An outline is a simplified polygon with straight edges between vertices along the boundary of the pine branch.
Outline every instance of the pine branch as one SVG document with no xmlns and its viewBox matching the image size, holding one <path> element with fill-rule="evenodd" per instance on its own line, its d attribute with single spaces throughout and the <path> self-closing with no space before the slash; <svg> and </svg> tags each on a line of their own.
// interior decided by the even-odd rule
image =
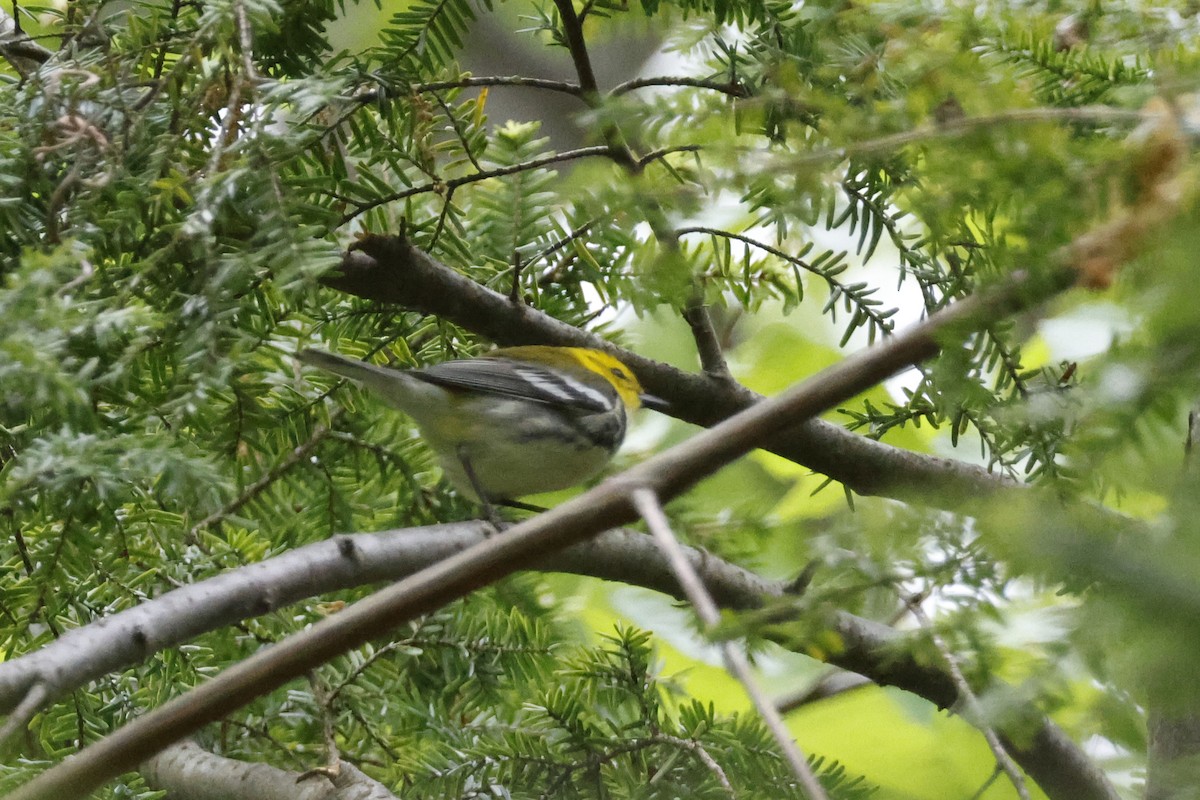
<svg viewBox="0 0 1200 800">
<path fill-rule="evenodd" d="M 484 523 L 465 523 L 340 536 L 295 549 L 181 588 L 68 633 L 35 652 L 0 664 L 0 710 L 9 711 L 33 690 L 49 693 L 37 699 L 35 711 L 105 674 L 139 664 L 151 652 L 176 647 L 206 632 L 313 597 L 363 585 L 396 581 L 488 540 Z M 829 624 L 844 648 L 829 654 L 829 661 L 881 685 L 894 685 L 948 709 L 957 702 L 958 692 L 949 674 L 908 654 L 904 642 L 912 635 L 839 610 L 832 613 Z M 673 570 L 650 536 L 630 530 L 612 530 L 531 565 L 535 569 L 583 575 L 638 586 L 685 599 Z M 1058 786 L 1048 794 L 1055 798 L 1113 798 L 1102 774 L 1069 738 L 1030 708 L 1024 721 L 1042 719 L 1033 743 L 1021 737 L 1005 746 L 1040 786 Z M 698 548 L 684 547 L 685 556 L 719 606 L 733 610 L 751 610 L 775 603 L 788 592 L 783 584 L 767 580 Z M 783 611 L 773 611 L 773 618 L 785 623 Z M 778 642 L 788 648 L 797 644 L 785 638 Z"/>
<path fill-rule="evenodd" d="M 577 497 L 509 529 L 505 533 L 437 563 L 248 658 L 100 740 L 16 790 L 8 800 L 44 800 L 85 793 L 143 761 L 167 743 L 176 741 L 328 660 L 530 564 L 543 563 L 547 555 L 592 538 L 610 528 L 632 521 L 637 516 L 628 498 L 635 489 L 651 490 L 664 501 L 674 498 L 704 478 L 775 435 L 786 424 L 798 424 L 846 400 L 912 364 L 938 353 L 942 341 L 960 339 L 966 334 L 1044 299 L 1048 291 L 1069 287 L 1075 276 L 1070 270 L 1069 279 L 1036 289 L 1025 275 L 949 307 L 890 340 L 857 353 L 775 397 L 760 402 L 680 444 L 654 456 Z M 348 537 L 338 539 L 344 560 L 361 558 Z"/>
<path fill-rule="evenodd" d="M 735 81 L 720 81 L 687 77 L 659 76 L 653 77 L 639 78 L 627 81 L 612 88 L 608 94 L 612 96 L 619 96 L 645 87 L 686 87 L 707 89 L 725 94 L 738 99 L 744 99 L 752 96 L 750 89 L 745 84 Z"/>
<path fill-rule="evenodd" d="M 601 156 L 613 157 L 610 147 L 603 145 L 586 147 L 549 155 L 518 164 L 509 165 L 446 180 L 433 181 L 406 189 L 395 193 L 374 198 L 366 202 L 361 202 L 348 198 L 339 198 L 356 206 L 356 210 L 342 218 L 342 224 L 348 223 L 358 216 L 374 208 L 420 194 L 435 192 L 452 192 L 464 185 L 532 170 L 552 164 L 590 157 Z"/>
<path fill-rule="evenodd" d="M 367 236 L 345 255 L 339 273 L 325 280 L 331 287 L 366 299 L 396 304 L 445 319 L 506 346 L 536 343 L 592 347 L 609 350 L 630 366 L 649 392 L 670 401 L 672 417 L 707 427 L 759 401 L 762 397 L 737 385 L 681 371 L 620 349 L 594 335 L 555 320 L 527 306 L 512 304 L 505 296 L 478 285 L 398 237 Z M 969 464 L 909 452 L 859 436 L 819 419 L 782 429 L 767 449 L 839 481 L 861 495 L 881 495 L 952 508 L 1019 488 L 1016 482 Z"/>
</svg>

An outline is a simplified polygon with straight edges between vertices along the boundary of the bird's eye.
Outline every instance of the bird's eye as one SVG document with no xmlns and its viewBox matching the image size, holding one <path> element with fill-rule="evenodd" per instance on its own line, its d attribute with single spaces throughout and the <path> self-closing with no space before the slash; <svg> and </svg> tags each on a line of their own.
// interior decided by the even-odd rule
<svg viewBox="0 0 1200 800">
<path fill-rule="evenodd" d="M 628 376 L 626 372 L 622 369 L 618 367 L 611 368 L 611 373 L 617 378 L 623 380 L 628 380 Z"/>
</svg>

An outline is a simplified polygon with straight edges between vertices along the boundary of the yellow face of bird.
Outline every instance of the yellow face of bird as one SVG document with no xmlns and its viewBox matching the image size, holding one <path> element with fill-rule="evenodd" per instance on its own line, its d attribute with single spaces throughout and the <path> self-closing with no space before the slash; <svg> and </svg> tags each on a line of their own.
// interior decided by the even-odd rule
<svg viewBox="0 0 1200 800">
<path fill-rule="evenodd" d="M 640 408 L 642 404 L 641 397 L 643 389 L 631 370 L 620 361 L 611 355 L 602 351 L 586 348 L 563 348 L 570 351 L 575 358 L 585 367 L 609 381 L 613 386 L 626 406 L 631 409 Z"/>
</svg>

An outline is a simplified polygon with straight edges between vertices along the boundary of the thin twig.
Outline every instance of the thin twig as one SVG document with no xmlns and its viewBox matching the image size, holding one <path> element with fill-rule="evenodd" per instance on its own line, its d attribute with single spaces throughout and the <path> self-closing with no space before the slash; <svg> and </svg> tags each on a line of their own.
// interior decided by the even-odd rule
<svg viewBox="0 0 1200 800">
<path fill-rule="evenodd" d="M 701 743 L 691 740 L 660 733 L 652 738 L 689 751 L 712 773 L 715 779 L 720 783 L 726 794 L 732 800 L 736 800 L 737 796 L 729 779 L 722 767 Z"/>
<path fill-rule="evenodd" d="M 612 156 L 611 148 L 606 145 L 597 145 L 567 151 L 541 157 L 517 164 L 500 167 L 447 180 L 437 180 L 388 195 L 378 197 L 366 202 L 360 203 L 344 198 L 356 205 L 355 211 L 343 217 L 342 224 L 352 221 L 356 217 L 378 206 L 397 201 L 422 193 L 449 191 L 468 184 L 530 170 L 556 163 L 595 156 Z"/>
<path fill-rule="evenodd" d="M 335 712 L 332 692 L 316 672 L 312 671 L 308 676 L 314 699 L 318 706 L 322 724 L 322 733 L 325 751 L 325 763 L 321 766 L 309 769 L 296 778 L 296 784 L 318 776 L 327 778 L 331 782 L 335 781 L 341 773 L 342 762 L 336 739 Z"/>
<path fill-rule="evenodd" d="M 197 541 L 200 532 L 236 513 L 249 502 L 268 488 L 292 468 L 307 458 L 312 451 L 330 432 L 330 428 L 323 425 L 317 427 L 308 440 L 295 448 L 282 460 L 247 487 L 238 497 L 222 508 L 209 515 L 192 526 L 187 535 L 187 542 L 192 543 Z M 330 416 L 331 423 L 341 413 L 341 409 L 335 409 Z"/>
<path fill-rule="evenodd" d="M 728 639 L 718 643 L 728 670 L 739 681 L 782 751 L 785 759 L 810 800 L 827 800 L 827 796 L 803 754 L 796 744 L 774 704 L 758 684 L 753 675 L 744 649 Z M 667 558 L 685 593 L 705 628 L 710 631 L 721 622 L 719 609 L 690 563 L 673 533 L 656 493 L 648 487 L 634 487 L 630 495 L 632 502 Z"/>
<path fill-rule="evenodd" d="M 1007 751 L 993 728 L 986 723 L 981 704 L 962 672 L 958 659 L 945 640 L 934 628 L 930 620 L 921 607 L 920 602 L 905 599 L 906 605 L 920 625 L 925 629 L 944 660 L 949 674 L 959 693 L 959 700 L 969 717 L 970 722 L 981 732 L 993 754 L 998 766 L 1007 776 L 1021 800 L 1030 800 L 1030 795 L 1023 775 Z"/>
<path fill-rule="evenodd" d="M 980 800 L 984 794 L 999 777 L 1003 773 L 998 764 L 989 776 L 971 796 L 968 800 Z"/>
<path fill-rule="evenodd" d="M 478 161 L 470 146 L 466 136 L 461 129 L 459 121 L 448 104 L 438 92 L 432 92 L 434 99 L 441 108 L 460 143 L 462 151 L 475 169 L 480 172 L 485 170 Z"/>
<path fill-rule="evenodd" d="M 677 146 L 666 147 L 652 151 L 641 157 L 633 160 L 632 166 L 637 172 L 643 169 L 649 164 L 666 156 L 674 153 L 687 152 L 699 152 L 704 148 L 700 145 L 681 145 Z"/>
<path fill-rule="evenodd" d="M 721 81 L 683 77 L 662 76 L 656 77 L 637 78 L 620 84 L 612 88 L 609 93 L 610 96 L 618 96 L 639 89 L 647 87 L 687 87 L 707 89 L 723 93 L 735 98 L 745 98 L 750 96 L 750 90 L 743 83 L 732 81 Z"/>
<path fill-rule="evenodd" d="M 535 264 L 548 259 L 552 255 L 585 236 L 597 222 L 593 219 L 586 222 L 579 227 L 567 233 L 567 235 L 557 240 L 532 257 L 530 263 Z M 565 267 L 576 256 L 575 252 L 571 251 L 560 258 L 553 264 L 543 269 L 536 282 L 538 288 L 543 288 L 552 284 L 560 277 Z"/>
<path fill-rule="evenodd" d="M 578 97 L 582 92 L 581 86 L 563 81 L 519 76 L 482 76 L 478 77 L 468 77 L 452 80 L 412 85 L 412 91 L 420 93 L 433 92 L 459 88 L 490 87 L 513 87 L 534 88 L 563 93 Z M 365 97 L 369 101 L 377 99 L 379 92 L 365 92 L 355 96 L 355 101 Z"/>
<path fill-rule="evenodd" d="M 743 234 L 706 226 L 689 226 L 676 229 L 675 234 L 681 236 L 692 234 L 706 234 L 715 238 L 723 238 L 739 242 L 763 251 L 807 272 L 822 279 L 831 289 L 839 292 L 846 297 L 854 297 L 854 294 L 848 286 L 827 272 L 817 268 L 804 259 L 792 255 L 773 245 Z M 860 304 L 856 306 L 875 326 L 885 336 L 892 333 L 894 324 L 888 315 L 871 306 Z"/>
<path fill-rule="evenodd" d="M 777 702 L 777 707 L 781 714 L 787 714 L 806 706 L 866 687 L 877 686 L 876 682 L 867 677 L 835 667 L 830 667 L 820 673 L 819 677 L 797 692 L 780 698 Z"/>
</svg>

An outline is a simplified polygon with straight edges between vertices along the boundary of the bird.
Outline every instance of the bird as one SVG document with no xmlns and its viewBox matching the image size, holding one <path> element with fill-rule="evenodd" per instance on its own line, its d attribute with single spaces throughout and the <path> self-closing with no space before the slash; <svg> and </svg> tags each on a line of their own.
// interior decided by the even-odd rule
<svg viewBox="0 0 1200 800">
<path fill-rule="evenodd" d="M 625 438 L 628 413 L 644 406 L 666 411 L 667 402 L 644 392 L 634 372 L 612 354 L 593 348 L 534 345 L 498 349 L 473 358 L 458 359 L 421 368 L 399 369 L 379 366 L 321 350 L 304 348 L 297 356 L 301 362 L 357 382 L 410 417 L 437 458 L 449 482 L 492 514 L 492 504 L 521 506 L 518 497 L 569 488 L 585 481 L 607 465 Z"/>
</svg>

